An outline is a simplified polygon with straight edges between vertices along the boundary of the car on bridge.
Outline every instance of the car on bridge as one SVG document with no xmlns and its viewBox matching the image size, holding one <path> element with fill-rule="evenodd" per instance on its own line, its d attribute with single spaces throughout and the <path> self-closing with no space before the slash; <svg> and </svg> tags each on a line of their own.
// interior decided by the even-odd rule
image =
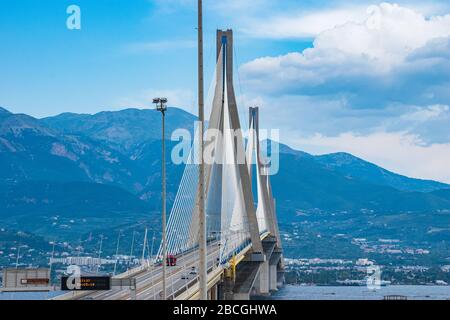
<svg viewBox="0 0 450 320">
<path fill-rule="evenodd" d="M 184 273 L 183 275 L 182 273 L 181 280 L 190 280 L 190 275 L 186 273 Z"/>
<path fill-rule="evenodd" d="M 198 274 L 198 272 L 196 267 L 192 267 L 189 273 L 189 275 L 193 276 L 197 276 Z"/>
<path fill-rule="evenodd" d="M 173 255 L 168 255 L 166 261 L 166 265 L 169 266 L 176 266 L 177 264 L 177 258 Z"/>
</svg>

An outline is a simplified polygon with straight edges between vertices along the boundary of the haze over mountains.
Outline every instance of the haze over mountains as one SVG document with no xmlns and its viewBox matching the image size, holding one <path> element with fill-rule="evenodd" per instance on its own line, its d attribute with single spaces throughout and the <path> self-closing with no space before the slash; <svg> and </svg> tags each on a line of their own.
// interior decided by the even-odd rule
<svg viewBox="0 0 450 320">
<path fill-rule="evenodd" d="M 58 116 L 40 119 L 21 114 L 13 114 L 0 107 L 0 218 L 13 225 L 19 226 L 21 221 L 30 221 L 54 215 L 85 218 L 117 217 L 117 224 L 124 217 L 141 216 L 158 210 L 160 205 L 160 171 L 161 125 L 160 114 L 155 111 L 131 109 L 115 112 L 104 112 L 93 115 L 65 113 Z M 323 213 L 360 215 L 364 212 L 375 212 L 379 214 L 403 213 L 432 215 L 450 211 L 450 186 L 439 182 L 408 178 L 391 172 L 346 153 L 315 156 L 280 145 L 280 173 L 272 178 L 274 195 L 277 199 L 279 219 L 283 222 L 288 222 L 296 216 L 319 212 Z M 167 122 L 168 138 L 172 131 L 178 128 L 192 130 L 196 117 L 180 109 L 171 108 L 168 113 Z M 174 166 L 168 158 L 168 180 L 169 206 L 174 197 L 183 172 L 183 166 Z"/>
</svg>

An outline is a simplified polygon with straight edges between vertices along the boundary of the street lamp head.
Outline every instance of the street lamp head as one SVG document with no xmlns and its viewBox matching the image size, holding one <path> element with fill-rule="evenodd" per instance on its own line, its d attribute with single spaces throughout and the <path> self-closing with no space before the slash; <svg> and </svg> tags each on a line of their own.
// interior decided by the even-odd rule
<svg viewBox="0 0 450 320">
<path fill-rule="evenodd" d="M 158 111 L 163 112 L 163 113 L 167 110 L 167 106 L 166 105 L 168 101 L 168 99 L 166 98 L 154 98 L 153 100 L 153 104 L 155 104 Z"/>
</svg>

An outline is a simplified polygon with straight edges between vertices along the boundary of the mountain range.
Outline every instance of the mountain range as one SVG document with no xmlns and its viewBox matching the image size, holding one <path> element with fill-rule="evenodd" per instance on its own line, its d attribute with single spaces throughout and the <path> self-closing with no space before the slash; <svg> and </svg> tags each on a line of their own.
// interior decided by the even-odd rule
<svg viewBox="0 0 450 320">
<path fill-rule="evenodd" d="M 144 216 L 151 213 L 155 214 L 160 208 L 161 172 L 161 115 L 157 111 L 130 109 L 114 112 L 102 112 L 95 115 L 66 113 L 57 116 L 39 119 L 23 114 L 14 114 L 0 107 L 0 220 L 17 228 L 23 221 L 33 232 L 33 221 L 43 221 L 52 216 L 91 218 L 108 217 L 111 226 L 120 225 L 124 216 Z M 392 172 L 347 153 L 339 153 L 317 156 L 293 149 L 285 145 L 280 145 L 280 172 L 271 178 L 281 224 L 288 223 L 295 217 L 320 213 L 360 215 L 369 212 L 385 215 L 403 213 L 411 215 L 427 214 L 432 215 L 450 211 L 450 186 L 440 182 L 410 178 Z M 166 118 L 168 135 L 177 128 L 192 130 L 196 117 L 178 108 L 170 108 Z M 175 196 L 184 168 L 167 161 L 169 207 Z M 168 141 L 168 150 L 176 143 Z M 42 229 L 44 234 L 52 230 Z"/>
</svg>

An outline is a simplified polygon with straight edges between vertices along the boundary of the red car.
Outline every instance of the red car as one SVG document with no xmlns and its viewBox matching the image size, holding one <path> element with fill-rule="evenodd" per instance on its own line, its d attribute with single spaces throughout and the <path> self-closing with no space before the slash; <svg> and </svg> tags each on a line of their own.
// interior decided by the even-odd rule
<svg viewBox="0 0 450 320">
<path fill-rule="evenodd" d="M 177 264 L 177 259 L 176 257 L 172 255 L 168 255 L 167 257 L 166 264 L 168 266 L 176 266 Z"/>
</svg>

